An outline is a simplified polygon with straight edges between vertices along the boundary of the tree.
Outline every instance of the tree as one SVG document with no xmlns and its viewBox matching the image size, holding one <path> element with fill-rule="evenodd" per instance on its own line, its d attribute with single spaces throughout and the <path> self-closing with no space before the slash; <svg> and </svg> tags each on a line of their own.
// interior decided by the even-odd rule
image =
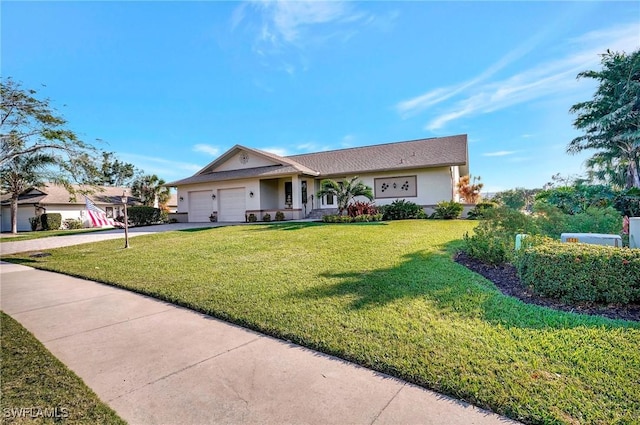
<svg viewBox="0 0 640 425">
<path fill-rule="evenodd" d="M 136 168 L 133 164 L 122 162 L 116 158 L 114 152 L 102 152 L 102 161 L 94 167 L 87 183 L 99 186 L 128 186 L 133 183 L 134 176 L 136 175 Z"/>
<path fill-rule="evenodd" d="M 317 197 L 320 198 L 327 195 L 332 195 L 336 197 L 339 213 L 340 216 L 347 208 L 350 201 L 356 197 L 363 196 L 370 200 L 374 199 L 372 188 L 359 181 L 357 176 L 350 180 L 340 181 L 336 181 L 329 179 L 325 179 L 321 181 L 321 188 L 317 193 Z"/>
<path fill-rule="evenodd" d="M 535 200 L 535 196 L 541 189 L 529 189 L 519 187 L 499 192 L 491 199 L 508 208 L 520 211 L 521 210 L 531 211 Z"/>
<path fill-rule="evenodd" d="M 145 175 L 138 178 L 133 182 L 131 188 L 133 196 L 138 198 L 146 206 L 156 207 L 156 208 L 165 206 L 170 197 L 170 189 L 164 185 L 165 181 L 154 174 L 155 175 Z"/>
<path fill-rule="evenodd" d="M 0 81 L 0 169 L 2 173 L 2 189 L 11 197 L 12 232 L 17 232 L 17 201 L 20 194 L 31 186 L 42 186 L 47 179 L 65 187 L 73 197 L 76 192 L 70 181 L 81 182 L 90 174 L 95 167 L 92 160 L 95 148 L 79 140 L 75 133 L 66 128 L 67 122 L 55 114 L 48 99 L 42 100 L 35 97 L 36 90 L 23 90 L 19 84 L 9 78 Z"/>
<path fill-rule="evenodd" d="M 47 168 L 57 161 L 53 156 L 41 153 L 31 153 L 13 157 L 10 161 L 5 162 L 0 169 L 0 182 L 3 192 L 10 194 L 11 228 L 12 233 L 17 233 L 17 216 L 19 195 L 28 189 L 33 187 L 40 188 L 44 186 L 48 176 L 46 172 Z"/>
<path fill-rule="evenodd" d="M 55 115 L 48 99 L 40 100 L 34 96 L 38 93 L 34 90 L 22 90 L 21 85 L 10 78 L 0 81 L 0 166 L 22 155 L 41 154 L 56 157 L 55 163 L 61 166 L 64 170 L 72 172 L 75 166 L 84 166 L 84 162 L 75 161 L 80 157 L 92 152 L 96 149 L 78 139 L 74 132 L 66 128 L 67 122 L 62 117 Z"/>
<path fill-rule="evenodd" d="M 477 204 L 481 198 L 481 194 L 480 192 L 484 185 L 480 183 L 481 177 L 473 177 L 472 181 L 470 175 L 465 175 L 459 179 L 457 185 L 457 189 L 459 194 L 464 200 L 466 202 L 470 204 Z"/>
<path fill-rule="evenodd" d="M 640 49 L 629 55 L 608 50 L 602 57 L 602 71 L 585 71 L 578 74 L 577 78 L 590 78 L 596 80 L 599 84 L 592 100 L 578 103 L 571 107 L 570 112 L 578 115 L 573 124 L 577 130 L 582 130 L 584 134 L 573 139 L 566 150 L 570 153 L 576 153 L 586 150 L 594 150 L 598 152 L 586 163 L 590 168 L 592 178 L 604 179 L 606 183 L 619 184 L 623 181 L 626 188 L 640 186 Z"/>
</svg>

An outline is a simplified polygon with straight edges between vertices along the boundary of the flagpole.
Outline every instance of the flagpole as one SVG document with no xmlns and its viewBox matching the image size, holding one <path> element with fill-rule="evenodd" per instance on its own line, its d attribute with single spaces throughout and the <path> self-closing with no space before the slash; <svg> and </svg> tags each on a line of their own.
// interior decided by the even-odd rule
<svg viewBox="0 0 640 425">
<path fill-rule="evenodd" d="M 129 248 L 128 231 L 128 227 L 127 206 L 127 202 L 126 189 L 123 193 L 121 200 L 124 205 L 124 219 L 125 239 L 125 244 L 124 248 L 126 249 Z"/>
</svg>

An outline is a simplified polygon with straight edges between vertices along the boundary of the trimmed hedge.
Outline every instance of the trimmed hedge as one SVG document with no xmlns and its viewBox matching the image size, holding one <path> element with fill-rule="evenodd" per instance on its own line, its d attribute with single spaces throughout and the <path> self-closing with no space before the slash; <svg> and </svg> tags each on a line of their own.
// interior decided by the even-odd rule
<svg viewBox="0 0 640 425">
<path fill-rule="evenodd" d="M 160 209 L 146 206 L 130 206 L 127 210 L 128 221 L 135 226 L 143 226 L 158 223 L 162 221 L 162 212 Z"/>
<path fill-rule="evenodd" d="M 383 215 L 379 213 L 371 215 L 369 214 L 363 214 L 353 217 L 346 215 L 324 215 L 321 220 L 326 223 L 342 223 L 375 222 L 382 221 Z"/>
<path fill-rule="evenodd" d="M 557 298 L 570 303 L 581 302 L 625 303 L 640 302 L 640 250 L 574 243 L 563 243 L 555 241 L 546 242 L 522 249 L 517 255 L 516 264 L 520 276 L 524 284 L 531 287 L 535 292 L 548 297 Z"/>
<path fill-rule="evenodd" d="M 62 215 L 59 213 L 45 213 L 40 216 L 42 230 L 57 230 L 61 228 L 62 222 Z"/>
</svg>

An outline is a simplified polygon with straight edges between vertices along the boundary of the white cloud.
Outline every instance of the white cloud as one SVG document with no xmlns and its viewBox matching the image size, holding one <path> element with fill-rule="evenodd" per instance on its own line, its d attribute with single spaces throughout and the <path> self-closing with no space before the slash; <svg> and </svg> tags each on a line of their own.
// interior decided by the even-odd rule
<svg viewBox="0 0 640 425">
<path fill-rule="evenodd" d="M 576 75 L 581 71 L 598 68 L 600 56 L 606 49 L 632 51 L 637 48 L 638 35 L 640 28 L 638 22 L 603 30 L 594 31 L 567 41 L 564 47 L 569 53 L 557 60 L 543 62 L 532 68 L 500 80 L 490 80 L 496 73 L 512 63 L 534 48 L 540 40 L 540 35 L 535 36 L 502 58 L 479 75 L 457 85 L 435 88 L 426 93 L 398 103 L 395 108 L 402 117 L 414 115 L 436 105 L 444 106 L 443 110 L 428 122 L 424 129 L 432 131 L 440 129 L 450 122 L 468 116 L 493 112 L 504 108 L 545 97 L 561 95 L 570 91 L 583 90 L 588 86 L 576 81 Z"/>
<path fill-rule="evenodd" d="M 302 32 L 307 28 L 316 25 L 339 21 L 353 21 L 355 17 L 349 4 L 342 2 L 280 1 L 259 2 L 265 11 L 266 19 L 263 29 L 262 36 L 264 40 L 272 42 L 282 41 L 292 43 L 299 41 Z"/>
<path fill-rule="evenodd" d="M 196 152 L 200 152 L 205 153 L 214 157 L 219 155 L 220 151 L 221 150 L 217 147 L 205 144 L 197 144 L 193 146 L 193 151 Z"/>
<path fill-rule="evenodd" d="M 499 157 L 511 155 L 517 152 L 518 151 L 506 151 L 502 150 L 504 151 L 499 151 L 486 153 L 482 154 L 482 156 L 489 157 Z"/>
<path fill-rule="evenodd" d="M 241 24 L 254 34 L 253 51 L 260 59 L 261 65 L 283 71 L 291 75 L 295 74 L 297 68 L 307 69 L 309 60 L 305 52 L 309 46 L 321 46 L 336 42 L 345 43 L 362 29 L 368 27 L 380 30 L 371 20 L 373 15 L 357 9 L 355 3 L 344 1 L 305 1 L 266 0 L 262 1 L 250 1 L 235 9 L 230 20 L 232 31 Z M 293 57 L 297 57 L 296 63 L 271 64 L 270 60 L 274 57 L 291 56 L 294 49 Z M 394 21 L 395 15 L 381 17 L 379 24 Z M 250 10 L 257 13 L 250 14 Z"/>
</svg>

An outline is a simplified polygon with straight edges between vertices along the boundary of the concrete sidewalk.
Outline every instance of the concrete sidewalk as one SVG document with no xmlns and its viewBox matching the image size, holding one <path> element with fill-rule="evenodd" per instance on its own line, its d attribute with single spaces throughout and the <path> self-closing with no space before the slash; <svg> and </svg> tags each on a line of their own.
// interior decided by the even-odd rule
<svg viewBox="0 0 640 425">
<path fill-rule="evenodd" d="M 298 424 L 512 424 L 516 422 L 399 380 L 317 352 L 232 325 L 204 315 L 144 296 L 93 282 L 12 264 L 0 263 L 1 308 L 28 329 L 58 358 L 81 377 L 101 398 L 131 424 L 293 423 Z"/>
</svg>

